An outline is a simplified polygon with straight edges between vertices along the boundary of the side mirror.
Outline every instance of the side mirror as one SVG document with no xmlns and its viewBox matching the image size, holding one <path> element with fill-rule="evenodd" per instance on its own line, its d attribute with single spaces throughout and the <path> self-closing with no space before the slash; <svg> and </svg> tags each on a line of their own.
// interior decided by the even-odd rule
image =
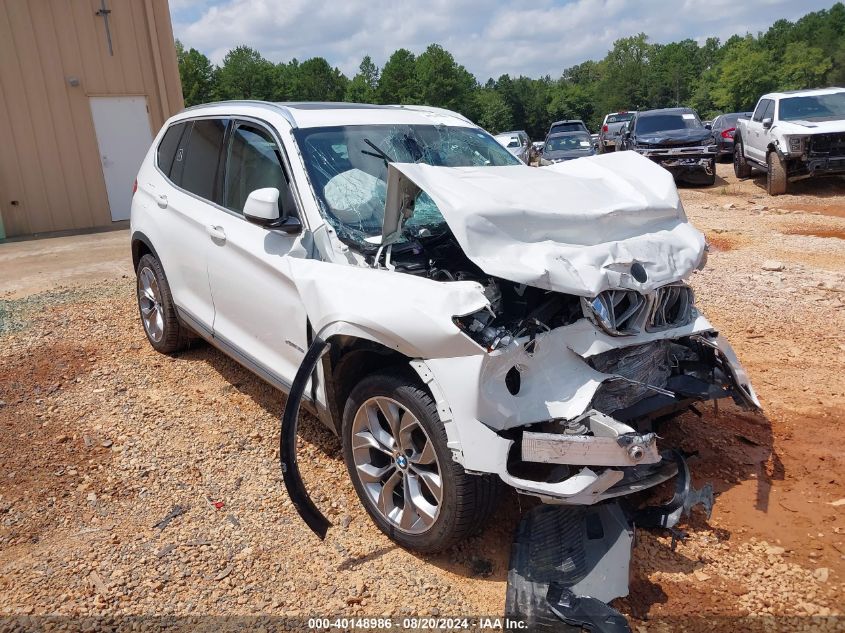
<svg viewBox="0 0 845 633">
<path fill-rule="evenodd" d="M 289 234 L 299 234 L 302 229 L 301 221 L 295 216 L 280 217 L 278 204 L 280 193 L 276 187 L 253 190 L 249 195 L 244 206 L 243 213 L 246 220 L 268 229 L 280 230 Z"/>
<path fill-rule="evenodd" d="M 762 120 L 762 125 L 764 129 L 768 129 L 772 127 L 773 122 L 772 118 L 768 117 Z"/>
</svg>

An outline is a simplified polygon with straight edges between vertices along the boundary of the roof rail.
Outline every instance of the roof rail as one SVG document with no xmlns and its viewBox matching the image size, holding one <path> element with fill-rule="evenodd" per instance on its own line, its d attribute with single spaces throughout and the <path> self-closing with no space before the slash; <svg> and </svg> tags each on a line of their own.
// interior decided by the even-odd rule
<svg viewBox="0 0 845 633">
<path fill-rule="evenodd" d="M 214 107 L 237 105 L 255 105 L 273 108 L 280 113 L 293 128 L 298 127 L 296 121 L 290 112 L 289 109 L 277 103 L 268 101 L 251 99 L 244 99 L 240 100 L 226 100 L 194 105 L 186 108 L 183 111 L 187 112 L 196 109 Z"/>
</svg>

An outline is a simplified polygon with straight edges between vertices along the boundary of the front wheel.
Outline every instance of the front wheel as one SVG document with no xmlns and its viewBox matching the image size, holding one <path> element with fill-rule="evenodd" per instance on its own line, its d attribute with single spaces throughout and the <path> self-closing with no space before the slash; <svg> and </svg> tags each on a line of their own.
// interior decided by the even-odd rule
<svg viewBox="0 0 845 633">
<path fill-rule="evenodd" d="M 409 377 L 400 375 L 375 374 L 365 378 L 353 389 L 345 405 L 342 432 L 344 459 L 357 494 L 374 523 L 389 537 L 404 547 L 421 552 L 442 551 L 484 526 L 496 500 L 497 480 L 492 476 L 469 475 L 453 458 L 447 443 L 446 433 L 431 395 Z"/>
<path fill-rule="evenodd" d="M 787 191 L 787 173 L 785 161 L 781 157 L 776 151 L 770 151 L 767 155 L 767 193 L 772 196 L 785 194 Z"/>
<path fill-rule="evenodd" d="M 751 176 L 752 170 L 751 166 L 748 164 L 744 154 L 744 148 L 743 144 L 739 138 L 737 138 L 734 149 L 733 162 L 735 176 L 740 179 L 745 179 Z"/>
</svg>

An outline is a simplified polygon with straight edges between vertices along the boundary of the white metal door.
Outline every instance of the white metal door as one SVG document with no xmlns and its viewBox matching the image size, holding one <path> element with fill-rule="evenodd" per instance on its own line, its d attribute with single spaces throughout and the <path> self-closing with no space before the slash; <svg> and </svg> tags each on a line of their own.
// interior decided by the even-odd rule
<svg viewBox="0 0 845 633">
<path fill-rule="evenodd" d="M 90 97 L 90 104 L 100 155 L 112 220 L 116 221 L 129 219 L 132 196 L 132 187 L 140 166 L 152 142 L 146 98 L 142 96 L 121 96 L 119 97 Z"/>
</svg>

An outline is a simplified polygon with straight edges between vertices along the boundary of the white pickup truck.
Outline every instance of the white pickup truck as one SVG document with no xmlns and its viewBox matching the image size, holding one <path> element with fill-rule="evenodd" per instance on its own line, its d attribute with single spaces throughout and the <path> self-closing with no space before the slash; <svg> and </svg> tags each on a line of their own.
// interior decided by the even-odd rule
<svg viewBox="0 0 845 633">
<path fill-rule="evenodd" d="M 845 88 L 821 89 L 771 93 L 761 97 L 750 119 L 738 119 L 734 150 L 734 170 L 737 178 L 748 178 L 754 168 L 765 169 L 767 174 L 767 192 L 772 196 L 786 193 L 789 182 L 820 175 L 845 174 Z"/>
</svg>

